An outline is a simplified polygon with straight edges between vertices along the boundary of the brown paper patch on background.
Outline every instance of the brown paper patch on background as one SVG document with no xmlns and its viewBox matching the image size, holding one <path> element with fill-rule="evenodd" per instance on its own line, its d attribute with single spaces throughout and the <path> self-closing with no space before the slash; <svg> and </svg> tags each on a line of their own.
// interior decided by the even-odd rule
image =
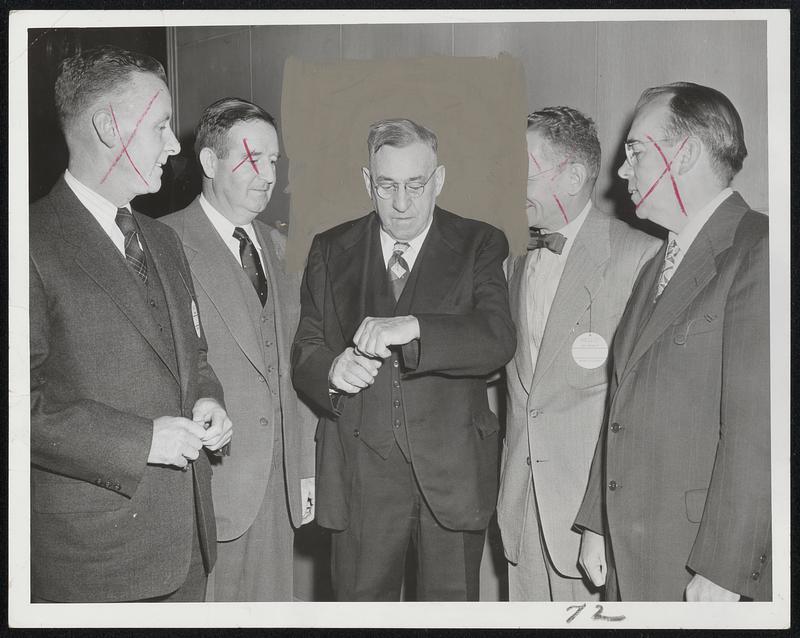
<svg viewBox="0 0 800 638">
<path fill-rule="evenodd" d="M 521 62 L 504 53 L 497 58 L 461 58 L 445 57 L 313 63 L 289 57 L 285 63 L 281 108 L 284 151 L 289 160 L 290 224 L 286 263 L 291 271 L 302 270 L 314 235 L 345 221 L 359 217 L 375 209 L 364 187 L 361 168 L 368 164 L 367 137 L 370 124 L 385 118 L 408 118 L 432 130 L 438 137 L 438 159 L 446 168 L 446 182 L 436 204 L 461 216 L 487 221 L 505 232 L 513 253 L 523 253 L 527 244 L 525 197 L 527 169 L 525 137 L 527 111 L 525 77 Z"/>
</svg>

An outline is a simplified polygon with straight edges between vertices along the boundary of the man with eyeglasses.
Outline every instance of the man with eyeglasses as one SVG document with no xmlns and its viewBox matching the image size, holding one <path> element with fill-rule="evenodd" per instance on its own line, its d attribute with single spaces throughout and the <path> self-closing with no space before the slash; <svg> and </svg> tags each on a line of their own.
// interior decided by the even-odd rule
<svg viewBox="0 0 800 638">
<path fill-rule="evenodd" d="M 594 122 L 575 109 L 563 106 L 544 108 L 528 116 L 527 142 L 528 156 L 527 214 L 530 231 L 528 253 L 508 262 L 511 309 L 517 325 L 517 353 L 506 367 L 506 431 L 498 511 L 498 520 L 509 565 L 509 600 L 549 601 L 598 600 L 599 592 L 583 579 L 577 563 L 581 535 L 571 528 L 586 487 L 591 461 L 603 419 L 608 378 L 608 349 L 639 270 L 657 252 L 659 241 L 596 209 L 591 198 L 601 162 L 601 150 Z"/>
<path fill-rule="evenodd" d="M 486 377 L 513 356 L 515 340 L 502 264 L 509 250 L 503 233 L 488 224 L 460 217 L 435 206 L 445 180 L 445 168 L 437 163 L 437 137 L 430 130 L 406 119 L 380 121 L 372 126 L 368 135 L 369 167 L 362 170 L 365 184 L 376 211 L 316 236 L 309 254 L 301 294 L 301 318 L 293 349 L 294 385 L 324 412 L 317 431 L 317 521 L 332 531 L 332 575 L 337 600 L 399 601 L 409 547 L 414 544 L 417 600 L 478 600 L 479 570 L 487 527 L 497 496 L 498 420 L 488 407 Z"/>
<path fill-rule="evenodd" d="M 626 143 L 626 158 L 620 170 L 640 217 L 650 219 L 670 232 L 666 245 L 641 272 L 620 325 L 614 347 L 614 367 L 606 424 L 593 461 L 589 485 L 575 524 L 584 530 L 580 561 L 595 584 L 606 584 L 609 599 L 659 601 L 771 600 L 771 559 L 768 217 L 753 211 L 730 185 L 746 155 L 741 119 L 729 98 L 712 88 L 681 82 L 646 90 L 639 99 Z"/>
</svg>

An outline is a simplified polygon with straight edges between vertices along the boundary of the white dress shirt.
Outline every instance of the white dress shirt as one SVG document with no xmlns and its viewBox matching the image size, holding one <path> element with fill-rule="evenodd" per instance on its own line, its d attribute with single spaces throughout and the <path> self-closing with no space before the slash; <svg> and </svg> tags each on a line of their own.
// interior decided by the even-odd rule
<svg viewBox="0 0 800 638">
<path fill-rule="evenodd" d="M 235 228 L 240 227 L 245 231 L 256 248 L 262 267 L 265 273 L 263 253 L 254 228 L 252 223 L 246 225 L 236 226 L 223 215 L 201 194 L 199 198 L 199 203 L 209 220 L 240 266 L 241 266 L 240 243 L 233 235 Z"/>
<path fill-rule="evenodd" d="M 733 190 L 729 187 L 724 189 L 709 202 L 697 213 L 689 217 L 687 222 L 683 229 L 677 234 L 670 231 L 668 241 L 674 239 L 679 249 L 674 261 L 673 274 L 677 271 L 678 266 L 701 230 L 722 202 L 726 200 L 729 196 L 733 194 Z"/>
<path fill-rule="evenodd" d="M 591 208 L 592 204 L 590 200 L 579 215 L 559 230 L 555 231 L 564 236 L 566 240 L 561 254 L 557 254 L 546 248 L 542 248 L 529 251 L 526 259 L 527 297 L 526 301 L 529 345 L 531 351 L 532 369 L 535 370 L 537 359 L 550 310 L 572 245 Z"/>
<path fill-rule="evenodd" d="M 125 255 L 125 242 L 124 235 L 116 223 L 116 218 L 118 207 L 76 179 L 67 168 L 64 174 L 65 182 L 81 203 L 97 221 L 103 230 L 112 241 L 122 255 Z M 125 208 L 130 209 L 130 205 L 126 204 Z"/>
<path fill-rule="evenodd" d="M 409 240 L 401 240 L 409 244 L 409 248 L 404 251 L 402 255 L 408 266 L 409 272 L 412 270 L 417 257 L 431 226 L 433 215 L 425 228 L 416 238 Z M 389 260 L 393 253 L 395 243 L 398 242 L 380 227 L 380 238 L 385 267 L 388 267 Z"/>
</svg>

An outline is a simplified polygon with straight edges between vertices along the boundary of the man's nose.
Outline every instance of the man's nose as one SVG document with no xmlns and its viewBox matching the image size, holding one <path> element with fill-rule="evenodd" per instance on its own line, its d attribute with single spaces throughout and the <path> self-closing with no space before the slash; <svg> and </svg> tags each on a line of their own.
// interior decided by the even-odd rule
<svg viewBox="0 0 800 638">
<path fill-rule="evenodd" d="M 276 175 L 277 171 L 276 166 L 272 161 L 267 158 L 262 158 L 255 162 L 254 167 L 257 167 L 257 173 L 260 178 L 269 184 L 276 182 Z"/>
<path fill-rule="evenodd" d="M 179 153 L 181 148 L 180 144 L 171 127 L 168 128 L 169 134 L 167 142 L 165 149 L 169 156 L 170 155 L 175 155 Z"/>
<path fill-rule="evenodd" d="M 633 174 L 632 168 L 626 157 L 622 163 L 617 172 L 620 178 L 627 179 Z"/>
<path fill-rule="evenodd" d="M 393 197 L 393 207 L 400 212 L 405 212 L 409 207 L 411 203 L 411 199 L 406 192 L 405 185 L 399 184 L 397 189 Z"/>
</svg>

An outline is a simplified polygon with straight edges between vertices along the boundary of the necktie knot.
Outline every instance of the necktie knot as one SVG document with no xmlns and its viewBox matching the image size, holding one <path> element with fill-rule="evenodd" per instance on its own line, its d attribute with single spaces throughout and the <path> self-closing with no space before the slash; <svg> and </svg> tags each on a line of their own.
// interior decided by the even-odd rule
<svg viewBox="0 0 800 638">
<path fill-rule="evenodd" d="M 115 222 L 120 229 L 124 236 L 128 237 L 132 233 L 136 233 L 138 230 L 131 211 L 126 208 L 119 208 L 115 218 Z"/>
<path fill-rule="evenodd" d="M 533 227 L 529 227 L 529 240 L 527 250 L 535 250 L 545 248 L 556 254 L 561 254 L 566 242 L 566 237 L 559 233 L 543 233 L 540 229 Z"/>
<path fill-rule="evenodd" d="M 240 243 L 245 242 L 247 245 L 252 243 L 247 232 L 243 228 L 239 227 L 235 227 L 233 234 L 233 237 L 239 241 Z"/>
<path fill-rule="evenodd" d="M 407 249 L 410 248 L 410 244 L 408 242 L 396 241 L 393 248 L 393 254 L 400 255 L 404 254 Z"/>
</svg>

